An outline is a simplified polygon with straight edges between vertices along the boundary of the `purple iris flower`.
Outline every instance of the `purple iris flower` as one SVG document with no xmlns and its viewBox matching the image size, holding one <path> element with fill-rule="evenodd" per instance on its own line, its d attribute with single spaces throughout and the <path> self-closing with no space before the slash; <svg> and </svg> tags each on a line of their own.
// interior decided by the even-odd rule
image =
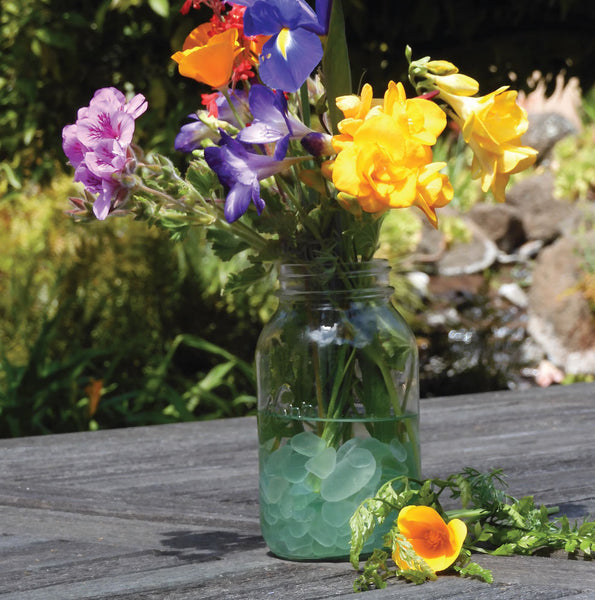
<svg viewBox="0 0 595 600">
<path fill-rule="evenodd" d="M 256 84 L 251 87 L 249 94 L 249 107 L 254 120 L 249 127 L 242 129 L 238 135 L 239 140 L 246 143 L 264 144 L 276 142 L 286 137 L 293 139 L 299 139 L 313 131 L 300 121 L 288 115 L 287 101 L 283 93 L 272 90 L 265 86 Z"/>
<path fill-rule="evenodd" d="M 200 119 L 201 115 L 206 115 L 212 111 L 201 110 L 196 113 L 187 116 L 193 121 L 182 126 L 175 139 L 174 146 L 176 150 L 183 152 L 192 152 L 193 150 L 201 147 L 203 141 L 209 139 L 217 143 L 220 139 L 219 131 L 208 125 Z M 219 92 L 215 102 L 217 115 L 213 115 L 220 121 L 224 121 L 237 128 L 241 126 L 236 117 L 226 98 L 223 94 Z M 247 98 L 247 93 L 243 90 L 236 89 L 231 94 L 231 100 L 236 112 L 246 119 L 248 118 L 246 106 Z"/>
<path fill-rule="evenodd" d="M 204 153 L 206 162 L 217 175 L 221 183 L 229 189 L 226 199 L 224 211 L 225 219 L 231 224 L 247 211 L 252 201 L 260 215 L 266 204 L 260 194 L 260 181 L 280 172 L 299 159 L 294 158 L 284 159 L 288 144 L 277 144 L 274 156 L 259 154 L 250 151 L 246 145 L 221 131 L 221 146 L 213 146 L 205 148 Z"/>
<path fill-rule="evenodd" d="M 63 150 L 75 170 L 75 180 L 83 183 L 89 192 L 98 195 L 94 203 L 93 210 L 97 218 L 101 220 L 105 219 L 116 202 L 124 201 L 127 191 L 114 176 L 128 172 L 134 163 L 134 156 L 130 150 L 135 128 L 135 120 L 147 110 L 147 103 L 143 94 L 137 94 L 127 103 L 124 94 L 114 88 L 103 88 L 96 91 L 88 106 L 78 110 L 76 123 L 63 127 Z"/>
<path fill-rule="evenodd" d="M 260 35 L 268 35 L 273 36 L 264 44 L 260 57 L 259 75 L 264 84 L 272 88 L 290 92 L 297 91 L 322 59 L 323 51 L 320 36 L 326 34 L 328 30 L 332 0 L 316 0 L 316 12 L 303 0 L 234 0 L 234 3 L 247 7 L 244 17 L 244 33 L 249 36 Z"/>
</svg>

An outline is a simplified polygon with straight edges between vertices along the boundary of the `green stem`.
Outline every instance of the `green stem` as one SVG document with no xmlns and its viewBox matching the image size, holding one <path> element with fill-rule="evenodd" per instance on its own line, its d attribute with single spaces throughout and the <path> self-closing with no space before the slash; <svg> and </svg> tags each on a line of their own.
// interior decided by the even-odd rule
<svg viewBox="0 0 595 600">
<path fill-rule="evenodd" d="M 257 251 L 260 251 L 264 250 L 268 242 L 265 238 L 239 220 L 229 223 L 225 220 L 223 210 L 222 208 L 216 206 L 217 216 L 217 226 L 221 229 L 226 229 L 230 231 L 239 238 L 248 243 L 250 247 Z"/>
<path fill-rule="evenodd" d="M 384 385 L 387 391 L 394 413 L 398 417 L 402 417 L 402 422 L 404 426 L 414 454 L 414 460 L 416 465 L 420 465 L 420 459 L 417 435 L 413 427 L 413 421 L 406 416 L 404 409 L 406 405 L 401 405 L 398 393 L 395 386 L 390 370 L 384 362 L 371 347 L 364 350 L 367 356 L 379 369 L 383 379 Z"/>
</svg>

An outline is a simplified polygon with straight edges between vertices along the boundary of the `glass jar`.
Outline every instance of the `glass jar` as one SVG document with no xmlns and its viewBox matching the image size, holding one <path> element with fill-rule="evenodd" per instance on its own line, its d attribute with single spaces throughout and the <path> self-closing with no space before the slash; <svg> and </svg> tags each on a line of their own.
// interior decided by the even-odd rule
<svg viewBox="0 0 595 600">
<path fill-rule="evenodd" d="M 391 304 L 392 289 L 388 283 L 390 268 L 385 260 L 326 268 L 317 263 L 282 265 L 280 271 L 279 308 L 260 335 L 256 351 L 258 408 L 260 515 L 263 535 L 271 551 L 280 557 L 298 560 L 348 558 L 350 545 L 350 517 L 361 502 L 374 494 L 383 483 L 401 475 L 420 478 L 419 425 L 418 357 L 415 339 L 406 322 Z M 380 546 L 384 529 L 379 528 L 364 548 L 364 552 Z"/>
</svg>

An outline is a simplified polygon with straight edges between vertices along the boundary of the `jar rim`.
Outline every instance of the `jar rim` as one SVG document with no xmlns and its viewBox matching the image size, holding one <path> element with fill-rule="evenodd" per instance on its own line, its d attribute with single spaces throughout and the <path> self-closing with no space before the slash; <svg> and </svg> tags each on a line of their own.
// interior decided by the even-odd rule
<svg viewBox="0 0 595 600">
<path fill-rule="evenodd" d="M 315 261 L 307 262 L 301 262 L 281 263 L 279 267 L 279 272 L 282 277 L 318 277 L 325 274 L 339 273 L 346 276 L 353 275 L 370 275 L 388 273 L 391 269 L 388 259 L 379 258 L 368 261 L 337 263 L 327 263 Z"/>
<path fill-rule="evenodd" d="M 370 261 L 353 263 L 333 264 L 316 262 L 306 263 L 284 263 L 280 265 L 279 276 L 280 287 L 279 296 L 286 297 L 338 294 L 345 295 L 356 295 L 360 297 L 371 296 L 391 296 L 394 290 L 389 283 L 390 266 L 387 259 L 375 259 Z"/>
</svg>

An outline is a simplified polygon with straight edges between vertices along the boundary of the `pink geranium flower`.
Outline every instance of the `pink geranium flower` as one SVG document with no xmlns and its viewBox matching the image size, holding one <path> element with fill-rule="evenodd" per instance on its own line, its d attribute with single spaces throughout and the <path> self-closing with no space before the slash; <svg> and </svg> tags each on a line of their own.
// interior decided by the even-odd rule
<svg viewBox="0 0 595 600">
<path fill-rule="evenodd" d="M 116 200 L 120 203 L 127 198 L 127 190 L 119 181 L 120 176 L 130 171 L 134 165 L 134 155 L 130 149 L 135 129 L 135 120 L 147 110 L 147 103 L 143 94 L 137 94 L 127 103 L 125 96 L 119 90 L 110 87 L 97 90 L 87 107 L 79 109 L 76 122 L 63 128 L 63 150 L 75 170 L 75 181 L 81 182 L 91 194 L 98 194 L 92 208 L 97 218 L 103 220 L 108 216 Z"/>
</svg>

